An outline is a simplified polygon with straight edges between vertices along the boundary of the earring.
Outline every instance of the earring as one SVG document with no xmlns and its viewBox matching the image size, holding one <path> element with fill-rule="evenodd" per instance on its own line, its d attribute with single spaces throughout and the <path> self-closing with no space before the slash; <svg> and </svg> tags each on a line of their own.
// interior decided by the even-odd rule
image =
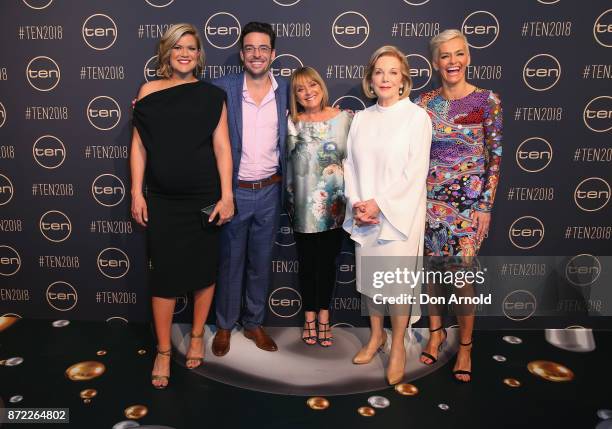
<svg viewBox="0 0 612 429">
<path fill-rule="evenodd" d="M 369 89 L 370 92 L 373 96 L 375 93 L 375 92 L 370 84 Z"/>
<path fill-rule="evenodd" d="M 399 89 L 399 94 L 400 96 L 403 95 L 404 91 L 404 87 L 402 85 Z"/>
</svg>

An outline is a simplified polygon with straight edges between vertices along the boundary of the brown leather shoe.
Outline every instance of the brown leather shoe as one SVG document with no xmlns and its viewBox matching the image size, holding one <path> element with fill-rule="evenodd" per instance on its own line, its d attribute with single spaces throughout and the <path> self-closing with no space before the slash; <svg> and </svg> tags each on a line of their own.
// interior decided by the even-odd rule
<svg viewBox="0 0 612 429">
<path fill-rule="evenodd" d="M 245 337 L 254 341 L 257 347 L 263 350 L 272 352 L 278 350 L 277 346 L 273 339 L 264 331 L 262 327 L 258 327 L 254 329 L 244 329 L 244 335 Z"/>
<path fill-rule="evenodd" d="M 218 328 L 212 344 L 212 351 L 215 356 L 223 356 L 228 353 L 230 348 L 231 330 L 227 329 Z"/>
</svg>

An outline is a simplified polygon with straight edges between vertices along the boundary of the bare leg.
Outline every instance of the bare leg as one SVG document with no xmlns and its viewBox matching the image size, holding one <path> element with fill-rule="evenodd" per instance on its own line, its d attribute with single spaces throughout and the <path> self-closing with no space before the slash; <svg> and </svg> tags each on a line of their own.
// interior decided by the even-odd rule
<svg viewBox="0 0 612 429">
<path fill-rule="evenodd" d="M 371 328 L 369 342 L 357 353 L 353 359 L 353 363 L 360 364 L 364 364 L 370 362 L 377 351 L 385 342 L 386 338 L 383 327 L 384 317 L 382 314 L 370 314 L 370 322 Z"/>
<path fill-rule="evenodd" d="M 326 341 L 325 339 L 332 337 L 331 328 L 330 326 L 327 326 L 328 330 L 324 332 L 321 328 L 321 325 L 329 324 L 329 309 L 320 309 L 318 317 L 319 325 L 319 338 L 322 346 L 327 347 L 332 345 L 332 340 Z"/>
<path fill-rule="evenodd" d="M 402 380 L 404 373 L 406 354 L 404 340 L 409 318 L 407 315 L 391 315 L 392 333 L 391 349 L 387 371 L 387 380 L 389 384 L 397 384 Z"/>
<path fill-rule="evenodd" d="M 316 311 L 305 311 L 305 321 L 303 330 L 302 337 L 307 344 L 312 345 L 316 344 L 316 326 L 314 322 L 316 318 Z"/>
<path fill-rule="evenodd" d="M 155 330 L 158 342 L 157 347 L 158 351 L 166 352 L 171 350 L 170 334 L 172 318 L 176 300 L 176 298 L 152 297 L 152 306 Z M 170 355 L 164 355 L 157 353 L 154 364 L 152 374 L 154 375 L 170 377 Z M 152 380 L 152 384 L 156 387 L 165 387 L 168 383 L 167 379 Z"/>
<path fill-rule="evenodd" d="M 198 290 L 194 292 L 194 306 L 192 332 L 189 348 L 187 354 L 188 358 L 186 364 L 189 369 L 197 368 L 201 363 L 204 357 L 203 340 L 204 342 L 203 334 L 204 328 L 208 315 L 214 294 L 215 285 L 213 284 L 208 287 Z"/>
<path fill-rule="evenodd" d="M 472 335 L 474 323 L 474 315 L 465 315 L 457 317 L 460 327 L 460 342 L 463 344 L 470 344 L 472 340 Z M 460 346 L 457 355 L 456 363 L 455 363 L 453 371 L 458 370 L 464 370 L 471 371 L 471 345 L 467 346 Z M 456 374 L 455 377 L 460 380 L 465 382 L 470 381 L 470 375 L 464 374 Z"/>
</svg>

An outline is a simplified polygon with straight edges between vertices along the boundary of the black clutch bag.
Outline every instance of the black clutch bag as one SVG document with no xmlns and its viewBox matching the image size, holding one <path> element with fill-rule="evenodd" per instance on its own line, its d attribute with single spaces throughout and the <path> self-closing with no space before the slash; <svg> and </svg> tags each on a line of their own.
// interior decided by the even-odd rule
<svg viewBox="0 0 612 429">
<path fill-rule="evenodd" d="M 220 217 L 219 214 L 216 215 L 212 222 L 209 222 L 210 215 L 211 215 L 215 208 L 217 203 L 214 203 L 210 205 L 201 209 L 200 213 L 201 215 L 201 220 L 203 228 L 208 229 L 206 228 L 216 227 Z"/>
</svg>

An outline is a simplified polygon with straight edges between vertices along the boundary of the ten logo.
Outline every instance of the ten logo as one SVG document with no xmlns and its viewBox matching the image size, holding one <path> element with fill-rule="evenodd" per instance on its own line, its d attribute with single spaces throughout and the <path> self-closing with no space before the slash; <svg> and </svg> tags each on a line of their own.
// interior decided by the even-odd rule
<svg viewBox="0 0 612 429">
<path fill-rule="evenodd" d="M 531 89 L 537 91 L 545 91 L 550 89 L 559 81 L 561 74 L 561 66 L 557 59 L 553 56 L 548 54 L 539 54 L 530 58 L 525 64 L 523 70 L 523 79 L 526 85 Z"/>
<path fill-rule="evenodd" d="M 547 5 L 550 5 L 558 3 L 561 0 L 538 0 L 539 3 Z"/>
<path fill-rule="evenodd" d="M 157 54 L 148 59 L 144 67 L 144 77 L 147 82 L 160 78 L 160 75 L 158 73 L 158 69 Z"/>
<path fill-rule="evenodd" d="M 524 250 L 533 248 L 540 244 L 544 237 L 545 231 L 543 223 L 538 218 L 531 216 L 524 216 L 515 220 L 511 225 L 509 229 L 509 238 L 512 244 L 516 247 Z"/>
<path fill-rule="evenodd" d="M 612 119 L 612 96 L 599 96 L 592 99 L 586 106 L 583 113 L 583 120 L 588 129 L 600 133 L 606 132 L 612 129 L 611 119 Z"/>
<path fill-rule="evenodd" d="M 83 24 L 82 29 L 82 35 L 83 39 L 88 46 L 96 50 L 105 50 L 111 47 L 115 42 L 117 38 L 117 26 L 113 19 L 104 14 L 94 14 L 87 18 Z"/>
<path fill-rule="evenodd" d="M 533 315 L 536 311 L 537 303 L 535 296 L 530 292 L 526 290 L 515 290 L 507 295 L 504 299 L 502 305 L 502 309 L 505 316 L 511 320 L 516 321 L 522 321 L 527 319 Z"/>
<path fill-rule="evenodd" d="M 145 0 L 146 2 L 147 3 L 152 6 L 158 8 L 162 8 L 167 6 L 174 2 L 174 0 Z"/>
<path fill-rule="evenodd" d="M 276 56 L 274 60 L 271 65 L 271 71 L 274 76 L 290 77 L 294 71 L 298 68 L 303 66 L 302 61 L 298 57 L 291 54 L 282 54 L 277 56 Z"/>
<path fill-rule="evenodd" d="M 0 128 L 4 125 L 6 118 L 6 110 L 3 104 L 0 101 Z"/>
<path fill-rule="evenodd" d="M 0 245 L 0 276 L 11 276 L 18 272 L 21 266 L 21 261 L 20 256 L 17 251 L 13 248 L 9 246 L 5 245 Z"/>
<path fill-rule="evenodd" d="M 204 34 L 207 41 L 213 46 L 219 49 L 227 49 L 235 45 L 239 41 L 241 30 L 241 26 L 239 20 L 232 14 L 225 12 L 218 12 L 209 17 L 204 26 Z"/>
<path fill-rule="evenodd" d="M 57 63 L 51 58 L 44 56 L 38 56 L 31 59 L 26 68 L 26 77 L 30 85 L 37 90 L 45 92 L 52 90 L 58 85 L 61 75 L 60 69 Z"/>
<path fill-rule="evenodd" d="M 538 137 L 533 137 L 525 140 L 518 146 L 516 153 L 516 161 L 520 168 L 527 172 L 532 173 L 544 170 L 552 160 L 553 152 L 551 145 L 545 139 Z"/>
<path fill-rule="evenodd" d="M 300 0 L 273 0 L 277 5 L 284 6 L 292 6 L 298 3 L 299 3 Z"/>
<path fill-rule="evenodd" d="M 117 248 L 105 248 L 97 255 L 97 266 L 100 272 L 105 276 L 112 279 L 117 279 L 123 277 L 129 271 L 130 263 L 128 256 L 125 252 Z"/>
<path fill-rule="evenodd" d="M 588 212 L 598 211 L 599 210 L 606 206 L 610 199 L 611 189 L 609 183 L 604 179 L 597 177 L 591 177 L 580 182 L 577 186 L 574 193 L 574 200 L 577 206 L 581 209 Z"/>
<path fill-rule="evenodd" d="M 347 95 L 337 98 L 332 104 L 332 106 L 337 107 L 343 110 L 349 109 L 355 112 L 366 109 L 365 103 L 359 98 L 355 96 Z"/>
<path fill-rule="evenodd" d="M 53 1 L 54 0 L 23 0 L 24 3 L 29 7 L 33 9 L 39 10 L 44 9 L 50 5 Z"/>
<path fill-rule="evenodd" d="M 54 136 L 50 135 L 45 135 L 38 138 L 33 145 L 33 156 L 35 161 L 42 167 L 48 169 L 55 169 L 62 165 L 66 157 L 66 150 L 61 140 Z"/>
<path fill-rule="evenodd" d="M 356 278 L 355 261 L 355 257 L 353 253 L 346 251 L 342 251 L 338 257 L 338 263 L 336 277 L 336 282 L 341 285 L 350 284 L 354 283 Z"/>
<path fill-rule="evenodd" d="M 598 278 L 601 273 L 601 264 L 598 258 L 589 254 L 579 254 L 570 259 L 566 265 L 565 273 L 568 281 L 572 284 L 578 286 L 588 286 L 594 283 Z"/>
<path fill-rule="evenodd" d="M 302 301 L 301 296 L 295 289 L 288 287 L 281 287 L 276 289 L 270 294 L 269 301 L 269 307 L 273 314 L 282 318 L 290 318 L 298 314 L 302 306 Z"/>
<path fill-rule="evenodd" d="M 494 43 L 499 35 L 500 31 L 500 25 L 495 15 L 490 12 L 481 10 L 473 12 L 466 17 L 463 22 L 461 27 L 462 31 L 468 39 L 469 46 L 478 49 L 486 48 Z"/>
<path fill-rule="evenodd" d="M 14 189 L 13 185 L 11 181 L 6 175 L 0 174 L 0 206 L 4 205 L 11 201 L 14 193 Z"/>
<path fill-rule="evenodd" d="M 125 193 L 125 186 L 121 179 L 112 174 L 102 174 L 97 176 L 92 183 L 91 190 L 93 198 L 101 205 L 108 207 L 113 207 L 119 204 L 124 199 Z"/>
<path fill-rule="evenodd" d="M 185 293 L 185 295 L 178 297 L 176 297 L 175 309 L 172 315 L 176 315 L 181 313 L 187 308 L 188 302 L 188 297 Z"/>
<path fill-rule="evenodd" d="M 289 247 L 295 245 L 295 241 L 293 237 L 293 233 L 289 217 L 287 214 L 283 213 L 280 217 L 279 228 L 276 237 L 275 244 L 276 244 L 282 247 Z"/>
<path fill-rule="evenodd" d="M 354 49 L 364 44 L 368 37 L 370 29 L 368 20 L 360 13 L 353 11 L 347 11 L 337 16 L 332 25 L 332 37 L 339 46 L 349 49 Z"/>
<path fill-rule="evenodd" d="M 106 96 L 97 96 L 90 101 L 86 111 L 87 117 L 91 125 L 96 129 L 104 131 L 112 129 L 118 124 L 121 118 L 121 110 L 117 102 L 113 98 Z"/>
<path fill-rule="evenodd" d="M 70 236 L 72 228 L 70 219 L 63 212 L 52 210 L 42 215 L 39 221 L 39 229 L 44 237 L 53 242 L 61 242 L 66 240 Z"/>
<path fill-rule="evenodd" d="M 601 45 L 605 47 L 612 47 L 612 9 L 608 9 L 598 16 L 594 24 L 593 28 L 593 32 L 595 40 Z"/>
<path fill-rule="evenodd" d="M 412 90 L 419 90 L 423 88 L 430 82 L 432 75 L 432 68 L 431 64 L 427 58 L 419 54 L 410 54 L 406 56 L 406 57 L 410 65 L 410 74 L 412 78 L 413 82 L 413 86 Z"/>
<path fill-rule="evenodd" d="M 68 311 L 76 306 L 78 299 L 78 295 L 76 289 L 69 283 L 62 281 L 58 281 L 49 285 L 46 291 L 46 295 L 47 301 L 51 307 L 59 311 Z"/>
</svg>

